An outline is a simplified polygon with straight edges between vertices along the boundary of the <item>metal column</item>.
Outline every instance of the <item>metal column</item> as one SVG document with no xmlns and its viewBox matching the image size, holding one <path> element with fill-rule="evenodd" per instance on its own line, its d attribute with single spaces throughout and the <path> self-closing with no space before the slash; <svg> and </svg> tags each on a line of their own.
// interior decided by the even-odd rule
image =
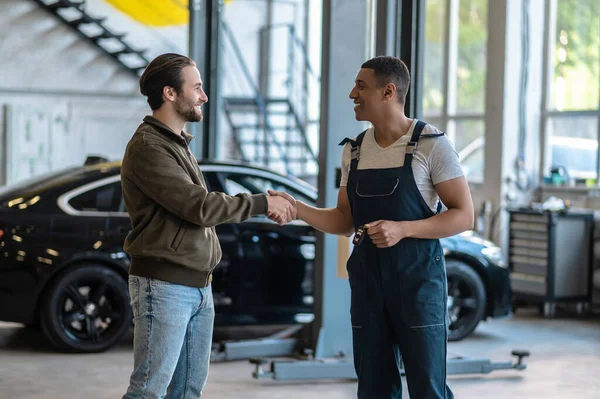
<svg viewBox="0 0 600 399">
<path fill-rule="evenodd" d="M 193 59 L 197 65 L 202 77 L 205 91 L 210 101 L 204 105 L 204 120 L 198 124 L 191 123 L 188 128 L 190 133 L 196 137 L 191 143 L 191 147 L 195 156 L 200 159 L 215 159 L 217 146 L 216 133 L 218 129 L 218 110 L 220 106 L 219 90 L 218 89 L 220 78 L 219 73 L 220 47 L 222 0 L 189 0 L 189 57 Z"/>
<path fill-rule="evenodd" d="M 396 39 L 398 36 L 398 10 L 403 1 L 391 0 L 378 0 L 376 3 L 376 17 L 377 25 L 375 35 L 375 55 L 393 55 L 397 56 Z"/>
<path fill-rule="evenodd" d="M 421 72 L 423 64 L 423 49 L 425 18 L 425 0 L 376 0 L 376 18 L 375 49 L 376 55 L 389 55 L 398 57 L 405 62 L 411 74 L 411 82 L 405 105 L 405 112 L 408 117 L 422 118 L 422 101 L 423 79 Z"/>
<path fill-rule="evenodd" d="M 355 120 L 352 103 L 348 96 L 361 65 L 365 60 L 365 49 L 368 41 L 366 30 L 367 1 L 362 0 L 323 0 L 323 23 L 320 138 L 318 189 L 319 194 L 318 207 L 333 207 L 337 204 L 336 170 L 341 164 L 342 147 L 337 144 L 345 137 L 353 137 L 360 133 L 362 126 Z M 349 314 L 350 304 L 350 293 L 348 281 L 336 274 L 338 238 L 332 235 L 319 234 L 317 240 L 316 266 L 314 286 L 315 306 L 315 318 L 312 339 L 316 344 L 315 356 L 319 358 L 335 356 L 341 353 L 347 356 L 352 356 L 351 327 Z"/>
<path fill-rule="evenodd" d="M 425 17 L 425 0 L 397 0 L 397 14 L 398 34 L 395 44 L 396 53 L 391 55 L 395 55 L 405 62 L 411 74 L 411 82 L 405 105 L 405 112 L 408 117 L 414 118 L 418 118 L 422 117 L 422 103 L 423 77 L 421 72 L 423 69 L 423 52 Z M 388 27 L 389 30 L 394 27 Z"/>
</svg>

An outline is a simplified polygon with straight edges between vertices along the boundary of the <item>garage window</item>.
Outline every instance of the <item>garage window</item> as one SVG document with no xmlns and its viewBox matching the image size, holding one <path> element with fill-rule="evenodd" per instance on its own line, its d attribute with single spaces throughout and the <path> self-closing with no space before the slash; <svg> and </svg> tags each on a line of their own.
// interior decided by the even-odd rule
<svg viewBox="0 0 600 399">
<path fill-rule="evenodd" d="M 546 176 L 553 167 L 564 167 L 571 178 L 588 179 L 598 179 L 598 139 L 600 132 L 600 51 L 600 3 L 596 0 L 557 0 L 547 2 L 548 12 L 545 29 L 548 50 L 545 55 L 545 101 L 543 112 L 543 133 L 545 140 L 543 171 Z"/>
<path fill-rule="evenodd" d="M 485 108 L 485 94 L 487 69 L 488 9 L 488 0 L 426 0 L 424 54 L 425 63 L 423 69 L 423 92 L 422 99 L 423 119 L 443 131 L 453 143 L 461 159 L 465 176 L 469 182 L 483 183 Z"/>
</svg>

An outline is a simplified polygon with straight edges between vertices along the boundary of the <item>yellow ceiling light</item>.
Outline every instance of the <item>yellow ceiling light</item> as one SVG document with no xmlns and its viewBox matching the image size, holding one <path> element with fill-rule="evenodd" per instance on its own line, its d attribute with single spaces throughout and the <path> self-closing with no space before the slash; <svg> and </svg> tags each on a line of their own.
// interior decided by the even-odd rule
<svg viewBox="0 0 600 399">
<path fill-rule="evenodd" d="M 188 4 L 188 0 L 104 0 L 108 3 L 121 12 L 127 15 L 136 21 L 144 25 L 160 27 L 178 25 L 185 25 L 189 23 Z"/>
</svg>

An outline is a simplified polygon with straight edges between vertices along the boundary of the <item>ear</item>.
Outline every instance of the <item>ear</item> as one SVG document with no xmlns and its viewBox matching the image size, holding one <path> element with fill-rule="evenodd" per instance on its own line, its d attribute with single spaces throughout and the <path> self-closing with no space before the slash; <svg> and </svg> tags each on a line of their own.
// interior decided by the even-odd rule
<svg viewBox="0 0 600 399">
<path fill-rule="evenodd" d="M 396 87 L 393 83 L 389 83 L 385 86 L 384 91 L 384 99 L 388 100 L 394 98 L 396 94 Z"/>
<path fill-rule="evenodd" d="M 175 101 L 176 97 L 176 93 L 173 87 L 168 86 L 164 86 L 163 89 L 163 96 L 165 101 L 169 101 L 171 102 Z"/>
</svg>

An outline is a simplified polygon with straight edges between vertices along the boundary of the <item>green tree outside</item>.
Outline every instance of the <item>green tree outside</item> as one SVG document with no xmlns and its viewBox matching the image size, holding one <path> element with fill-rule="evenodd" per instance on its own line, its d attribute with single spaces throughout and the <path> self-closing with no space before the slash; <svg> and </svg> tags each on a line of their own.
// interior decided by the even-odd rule
<svg viewBox="0 0 600 399">
<path fill-rule="evenodd" d="M 554 39 L 554 60 L 552 60 L 554 69 L 554 77 L 552 81 L 552 98 L 550 106 L 552 109 L 565 110 L 584 110 L 600 108 L 600 0 L 557 0 L 556 21 L 556 35 Z"/>
</svg>

